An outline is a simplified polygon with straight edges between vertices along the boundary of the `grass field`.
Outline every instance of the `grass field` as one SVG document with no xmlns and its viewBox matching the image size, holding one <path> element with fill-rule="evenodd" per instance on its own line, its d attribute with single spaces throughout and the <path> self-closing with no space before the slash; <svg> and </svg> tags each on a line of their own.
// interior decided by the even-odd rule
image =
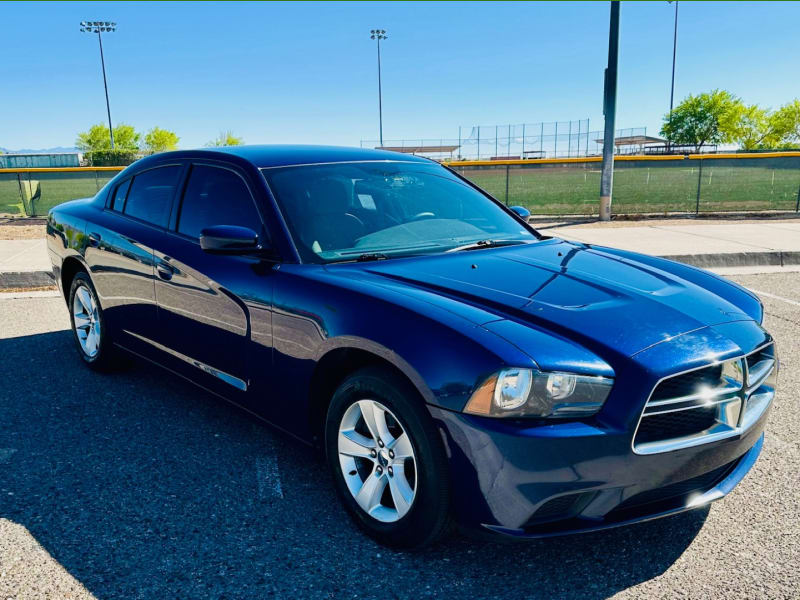
<svg viewBox="0 0 800 600">
<path fill-rule="evenodd" d="M 699 160 L 658 161 L 616 161 L 615 166 L 613 197 L 613 213 L 618 214 L 695 212 L 698 184 L 700 180 L 700 212 L 795 210 L 800 188 L 800 159 L 786 157 L 778 159 L 704 159 L 701 173 Z M 462 174 L 500 200 L 512 205 L 523 205 L 535 214 L 563 215 L 570 214 L 597 215 L 600 180 L 600 162 L 514 166 L 494 165 L 487 167 L 454 167 Z M 0 214 L 25 215 L 44 215 L 51 207 L 68 200 L 94 195 L 116 173 L 108 171 L 20 173 L 24 189 L 29 177 L 34 200 L 23 202 L 17 173 L 0 173 Z"/>
<path fill-rule="evenodd" d="M 109 180 L 117 174 L 112 171 L 91 171 L 89 172 L 61 172 L 45 173 L 41 172 L 23 173 L 0 173 L 0 214 L 7 214 L 23 216 L 45 215 L 50 208 L 63 202 L 73 199 L 92 196 Z M 20 188 L 26 189 L 29 185 L 32 192 L 32 201 L 27 198 L 23 199 Z M 22 187 L 18 178 L 21 177 Z"/>
<path fill-rule="evenodd" d="M 687 166 L 677 161 L 668 167 L 631 166 L 621 161 L 616 163 L 613 188 L 614 213 L 642 213 L 695 212 L 698 183 L 700 178 L 700 212 L 763 210 L 795 210 L 800 184 L 800 168 L 769 168 L 749 166 L 712 166 L 707 160 L 700 175 L 698 165 Z M 524 206 L 536 214 L 597 214 L 600 183 L 599 163 L 560 165 L 536 168 L 508 168 L 508 191 L 506 196 L 506 167 L 476 168 L 464 167 L 456 170 L 497 198 L 510 204 Z"/>
</svg>

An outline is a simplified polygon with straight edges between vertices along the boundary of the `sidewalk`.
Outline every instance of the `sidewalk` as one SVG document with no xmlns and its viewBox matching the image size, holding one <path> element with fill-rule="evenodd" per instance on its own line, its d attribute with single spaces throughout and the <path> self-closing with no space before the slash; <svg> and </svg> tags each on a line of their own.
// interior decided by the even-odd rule
<svg viewBox="0 0 800 600">
<path fill-rule="evenodd" d="M 666 257 L 704 268 L 800 265 L 800 219 L 790 220 L 771 220 L 742 222 L 716 221 L 708 223 L 693 221 L 679 221 L 672 220 L 652 221 L 570 224 L 543 224 L 539 230 L 544 234 L 587 243 L 607 246 Z"/>
<path fill-rule="evenodd" d="M 565 222 L 534 222 L 534 226 L 543 234 L 587 243 L 607 246 L 666 257 L 705 268 L 764 267 L 770 269 L 800 265 L 800 219 L 730 221 L 726 220 L 702 221 L 671 219 L 658 220 L 573 223 Z M 52 286 L 51 267 L 44 238 L 31 239 L 0 239 L 0 290 L 17 289 Z M 0 238 L 6 237 L 0 230 Z"/>
</svg>

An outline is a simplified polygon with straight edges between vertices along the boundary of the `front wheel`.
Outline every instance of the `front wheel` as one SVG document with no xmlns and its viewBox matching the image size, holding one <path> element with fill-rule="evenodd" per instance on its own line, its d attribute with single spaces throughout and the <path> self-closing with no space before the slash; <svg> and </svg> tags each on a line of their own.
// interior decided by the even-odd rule
<svg viewBox="0 0 800 600">
<path fill-rule="evenodd" d="M 95 289 L 87 273 L 79 271 L 72 280 L 69 295 L 69 304 L 71 324 L 74 337 L 80 356 L 87 365 L 96 370 L 106 370 L 118 364 L 117 352 L 113 345 Z"/>
<path fill-rule="evenodd" d="M 410 385 L 400 377 L 386 369 L 367 367 L 346 378 L 334 394 L 328 412 L 326 426 L 326 454 L 339 497 L 355 521 L 372 537 L 384 545 L 402 548 L 418 548 L 432 543 L 445 532 L 449 521 L 449 485 L 446 457 L 432 420 Z"/>
</svg>

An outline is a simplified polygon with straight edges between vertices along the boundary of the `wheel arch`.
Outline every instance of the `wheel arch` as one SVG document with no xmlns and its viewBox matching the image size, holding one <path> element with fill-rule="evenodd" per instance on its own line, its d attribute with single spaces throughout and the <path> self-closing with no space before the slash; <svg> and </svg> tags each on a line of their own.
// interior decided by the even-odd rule
<svg viewBox="0 0 800 600">
<path fill-rule="evenodd" d="M 412 389 L 416 392 L 421 402 L 432 402 L 433 394 L 417 371 L 409 364 L 395 353 L 367 340 L 355 338 L 329 340 L 332 342 L 318 358 L 310 380 L 308 418 L 313 444 L 319 444 L 323 438 L 324 427 L 327 408 L 336 389 L 347 376 L 360 369 L 369 366 L 384 367 L 402 379 Z"/>
<path fill-rule="evenodd" d="M 91 277 L 88 266 L 79 258 L 75 255 L 70 255 L 65 258 L 61 266 L 60 279 L 62 293 L 67 302 L 69 299 L 70 287 L 73 279 L 78 272 L 86 272 Z"/>
</svg>

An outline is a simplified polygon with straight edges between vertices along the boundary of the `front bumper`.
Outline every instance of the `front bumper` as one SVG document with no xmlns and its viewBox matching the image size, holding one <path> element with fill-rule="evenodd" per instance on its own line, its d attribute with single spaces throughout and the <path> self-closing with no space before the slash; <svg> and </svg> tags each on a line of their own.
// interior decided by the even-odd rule
<svg viewBox="0 0 800 600">
<path fill-rule="evenodd" d="M 451 469 L 454 509 L 461 526 L 522 538 L 533 538 L 599 530 L 670 515 L 701 506 L 724 496 L 746 475 L 759 455 L 763 444 L 763 428 L 768 412 L 741 435 L 721 441 L 661 454 L 642 456 L 631 452 L 630 433 L 609 431 L 584 423 L 567 423 L 529 427 L 496 419 L 478 417 L 429 407 L 445 439 Z"/>
</svg>

